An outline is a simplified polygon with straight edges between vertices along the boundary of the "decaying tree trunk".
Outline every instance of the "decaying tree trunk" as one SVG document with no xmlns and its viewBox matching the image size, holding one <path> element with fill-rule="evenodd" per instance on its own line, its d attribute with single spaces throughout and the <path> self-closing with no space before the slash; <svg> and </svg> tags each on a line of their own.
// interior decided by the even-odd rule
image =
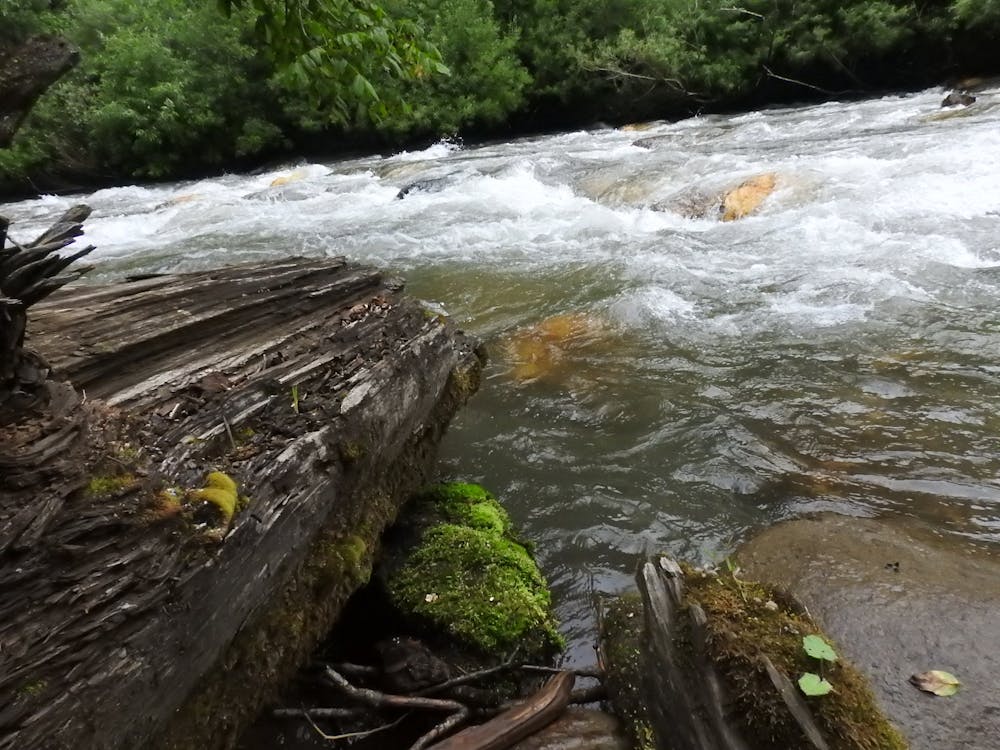
<svg viewBox="0 0 1000 750">
<path fill-rule="evenodd" d="M 325 634 L 349 594 L 367 579 L 378 538 L 408 493 L 426 481 L 437 442 L 454 412 L 477 387 L 481 361 L 469 339 L 401 292 L 401 286 L 378 272 L 337 259 L 299 259 L 61 292 L 33 310 L 25 346 L 38 352 L 61 379 L 45 410 L 0 425 L 0 748 L 213 748 L 231 745 L 240 729 Z"/>
<path fill-rule="evenodd" d="M 79 52 L 65 40 L 54 36 L 40 35 L 13 46 L 0 45 L 0 148 L 7 147 L 24 118 L 40 95 L 63 75 L 76 65 L 79 60 Z"/>
</svg>

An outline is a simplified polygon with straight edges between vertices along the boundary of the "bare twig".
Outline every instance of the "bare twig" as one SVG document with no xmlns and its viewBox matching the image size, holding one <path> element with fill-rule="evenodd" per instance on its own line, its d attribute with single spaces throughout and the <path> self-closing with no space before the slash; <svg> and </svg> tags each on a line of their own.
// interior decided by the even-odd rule
<svg viewBox="0 0 1000 750">
<path fill-rule="evenodd" d="M 328 665 L 324 670 L 324 675 L 329 682 L 350 697 L 359 702 L 377 708 L 421 709 L 435 711 L 468 711 L 467 707 L 460 703 L 453 700 L 406 696 L 389 694 L 370 689 L 353 686 L 341 675 Z"/>
<path fill-rule="evenodd" d="M 737 13 L 751 16 L 762 20 L 766 20 L 766 17 L 762 14 L 740 7 L 724 7 L 719 9 L 719 11 Z"/>
<path fill-rule="evenodd" d="M 414 693 L 415 696 L 423 696 L 438 693 L 451 688 L 473 682 L 505 672 L 524 668 L 523 664 L 518 666 L 515 662 L 519 649 L 515 649 L 502 664 L 462 675 L 428 687 Z"/>
<path fill-rule="evenodd" d="M 326 733 L 318 727 L 309 714 L 309 712 L 305 712 L 303 715 L 314 731 L 323 739 L 327 741 L 334 741 L 346 739 L 356 739 L 366 737 L 392 728 L 398 725 L 407 715 L 407 713 L 392 722 L 373 729 L 332 735 Z"/>
<path fill-rule="evenodd" d="M 280 719 L 295 718 L 305 718 L 312 717 L 324 719 L 345 719 L 356 718 L 367 710 L 360 708 L 313 708 L 309 709 L 279 708 L 272 711 L 272 717 Z"/>
<path fill-rule="evenodd" d="M 763 68 L 767 75 L 772 78 L 794 84 L 803 86 L 827 95 L 835 95 L 837 93 L 806 82 L 775 74 L 768 66 L 764 65 Z"/>
</svg>

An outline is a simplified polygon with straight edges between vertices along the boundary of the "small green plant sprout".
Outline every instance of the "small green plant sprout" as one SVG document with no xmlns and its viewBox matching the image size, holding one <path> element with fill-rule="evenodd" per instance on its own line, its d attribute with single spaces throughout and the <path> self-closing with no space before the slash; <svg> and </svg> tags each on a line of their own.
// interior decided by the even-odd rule
<svg viewBox="0 0 1000 750">
<path fill-rule="evenodd" d="M 954 695 L 958 690 L 961 684 L 959 680 L 951 673 L 938 670 L 933 670 L 911 676 L 909 680 L 914 686 L 923 691 L 939 696 L 946 697 Z"/>
<path fill-rule="evenodd" d="M 826 695 L 833 691 L 831 683 L 817 674 L 808 672 L 799 677 L 798 684 L 801 691 L 807 696 L 813 697 Z"/>
<path fill-rule="evenodd" d="M 816 635 L 808 635 L 803 638 L 803 648 L 807 655 L 818 660 L 833 663 L 837 661 L 838 655 L 831 645 L 820 636 Z"/>
<path fill-rule="evenodd" d="M 300 414 L 299 403 L 300 403 L 298 385 L 291 385 L 291 405 L 293 410 L 295 414 Z"/>
<path fill-rule="evenodd" d="M 808 635 L 803 638 L 803 648 L 806 654 L 819 662 L 819 674 L 811 672 L 804 673 L 798 680 L 799 687 L 805 695 L 812 697 L 825 695 L 833 691 L 833 685 L 822 676 L 822 669 L 824 662 L 835 663 L 838 659 L 838 655 L 831 645 L 819 635 Z"/>
</svg>

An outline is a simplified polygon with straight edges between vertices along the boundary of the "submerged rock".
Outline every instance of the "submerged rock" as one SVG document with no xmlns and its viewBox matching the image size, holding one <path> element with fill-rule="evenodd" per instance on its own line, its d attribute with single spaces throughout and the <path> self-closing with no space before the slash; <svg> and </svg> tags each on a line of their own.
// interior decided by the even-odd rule
<svg viewBox="0 0 1000 750">
<path fill-rule="evenodd" d="M 964 91 L 953 91 L 948 94 L 941 103 L 941 108 L 960 106 L 968 106 L 976 102 L 976 97 Z"/>
<path fill-rule="evenodd" d="M 801 601 L 870 680 L 888 715 L 906 734 L 915 750 L 961 747 L 967 750 L 991 750 L 1000 747 L 1000 698 L 996 690 L 996 677 L 1000 672 L 1000 562 L 997 548 L 957 538 L 951 541 L 912 524 L 829 515 L 787 522 L 767 530 L 740 549 L 739 556 L 749 575 L 786 587 Z M 918 692 L 908 681 L 911 676 L 934 668 L 955 674 L 963 685 L 956 696 L 943 699 Z"/>
<path fill-rule="evenodd" d="M 774 192 L 777 182 L 777 177 L 773 172 L 752 177 L 746 180 L 737 187 L 725 193 L 722 199 L 721 210 L 721 220 L 727 222 L 743 218 L 756 212 L 763 203 L 766 198 Z"/>
<path fill-rule="evenodd" d="M 583 312 L 556 315 L 545 319 L 533 325 L 515 332 L 501 344 L 504 353 L 512 364 L 511 373 L 515 379 L 522 382 L 558 376 L 573 352 L 581 351 L 605 338 L 608 331 L 608 325 L 596 316 Z"/>
</svg>

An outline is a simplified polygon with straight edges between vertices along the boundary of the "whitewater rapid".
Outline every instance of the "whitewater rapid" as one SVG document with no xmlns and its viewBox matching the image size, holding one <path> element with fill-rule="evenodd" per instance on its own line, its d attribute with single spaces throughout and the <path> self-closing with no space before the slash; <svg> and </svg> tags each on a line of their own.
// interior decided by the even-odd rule
<svg viewBox="0 0 1000 750">
<path fill-rule="evenodd" d="M 443 473 L 482 481 L 505 500 L 538 549 L 569 627 L 586 631 L 590 589 L 625 586 L 638 553 L 664 548 L 697 561 L 719 562 L 749 533 L 776 520 L 823 508 L 857 514 L 904 513 L 971 542 L 1000 540 L 1000 93 L 993 88 L 968 110 L 941 111 L 941 90 L 870 100 L 654 123 L 639 128 L 584 131 L 469 147 L 443 142 L 424 150 L 322 163 L 297 163 L 256 174 L 101 190 L 86 196 L 47 197 L 0 207 L 27 237 L 75 201 L 93 206 L 85 240 L 98 246 L 91 283 L 139 273 L 175 272 L 298 255 L 343 255 L 402 274 L 410 290 L 489 342 L 493 358 L 483 390 L 455 423 L 443 450 Z M 757 214 L 733 223 L 687 216 L 675 208 L 691 195 L 711 195 L 760 173 L 776 173 L 779 185 Z M 518 369 L 516 344 L 553 315 L 586 321 L 588 335 L 544 344 L 559 356 L 528 378 Z"/>
</svg>

